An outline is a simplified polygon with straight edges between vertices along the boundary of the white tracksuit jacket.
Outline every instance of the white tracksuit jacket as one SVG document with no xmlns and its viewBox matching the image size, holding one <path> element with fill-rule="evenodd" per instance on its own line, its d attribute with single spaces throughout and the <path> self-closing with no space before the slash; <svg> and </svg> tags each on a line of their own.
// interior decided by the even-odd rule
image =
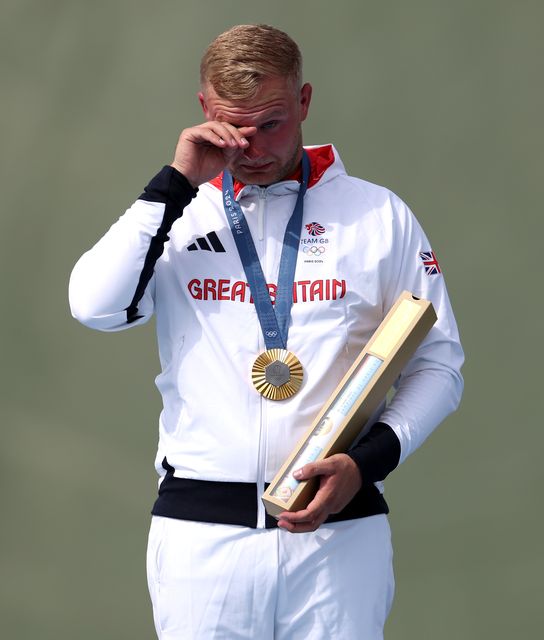
<svg viewBox="0 0 544 640">
<path fill-rule="evenodd" d="M 406 205 L 389 190 L 347 175 L 333 146 L 307 147 L 312 167 L 310 182 L 304 201 L 304 216 L 293 292 L 294 298 L 287 348 L 298 356 L 306 372 L 301 390 L 291 399 L 276 402 L 263 399 L 252 387 L 250 373 L 255 357 L 266 348 L 240 259 L 223 209 L 220 177 L 194 191 L 185 187 L 183 198 L 173 186 L 185 178 L 167 166 L 151 182 L 144 193 L 93 248 L 82 256 L 73 270 L 70 283 L 70 302 L 73 315 L 87 326 L 104 331 L 121 330 L 147 321 L 155 313 L 161 369 L 155 382 L 163 398 L 156 468 L 163 477 L 165 458 L 175 477 L 213 481 L 256 483 L 259 489 L 270 481 L 403 289 L 432 302 L 439 318 L 403 372 L 395 396 L 378 420 L 390 426 L 400 444 L 397 463 L 403 461 L 459 403 L 463 384 L 460 372 L 463 354 L 442 275 L 422 229 Z M 272 297 L 276 283 L 285 227 L 294 207 L 299 185 L 294 179 L 266 187 L 238 185 L 237 198 L 245 213 Z M 260 508 L 258 526 L 262 526 L 263 516 Z"/>
</svg>

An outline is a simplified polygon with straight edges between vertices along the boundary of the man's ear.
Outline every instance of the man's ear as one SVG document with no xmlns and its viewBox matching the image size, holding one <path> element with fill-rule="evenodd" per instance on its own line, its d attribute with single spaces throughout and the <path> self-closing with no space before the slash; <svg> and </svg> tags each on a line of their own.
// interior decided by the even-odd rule
<svg viewBox="0 0 544 640">
<path fill-rule="evenodd" d="M 207 119 L 209 120 L 209 110 L 203 92 L 198 92 L 198 97 L 201 107 L 206 118 Z"/>
<path fill-rule="evenodd" d="M 312 85 L 309 83 L 305 83 L 302 87 L 300 93 L 301 119 L 303 122 L 307 117 L 312 95 Z"/>
</svg>

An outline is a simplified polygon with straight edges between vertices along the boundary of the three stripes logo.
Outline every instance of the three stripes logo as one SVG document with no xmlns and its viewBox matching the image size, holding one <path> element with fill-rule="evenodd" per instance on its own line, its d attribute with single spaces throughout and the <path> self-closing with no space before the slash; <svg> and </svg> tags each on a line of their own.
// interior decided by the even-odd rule
<svg viewBox="0 0 544 640">
<path fill-rule="evenodd" d="M 196 251 L 200 250 L 216 252 L 224 252 L 226 251 L 219 238 L 216 232 L 212 230 L 212 232 L 207 233 L 205 237 L 201 237 L 196 239 L 196 241 L 187 247 L 187 251 Z"/>
</svg>

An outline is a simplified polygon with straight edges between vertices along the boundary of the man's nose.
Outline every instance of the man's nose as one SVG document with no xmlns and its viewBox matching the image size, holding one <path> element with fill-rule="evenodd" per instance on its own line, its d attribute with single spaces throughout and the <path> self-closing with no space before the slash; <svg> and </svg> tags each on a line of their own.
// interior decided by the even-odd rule
<svg viewBox="0 0 544 640">
<path fill-rule="evenodd" d="M 248 137 L 249 146 L 243 151 L 243 155 L 244 159 L 251 161 L 260 160 L 265 154 L 264 150 L 257 136 Z"/>
</svg>

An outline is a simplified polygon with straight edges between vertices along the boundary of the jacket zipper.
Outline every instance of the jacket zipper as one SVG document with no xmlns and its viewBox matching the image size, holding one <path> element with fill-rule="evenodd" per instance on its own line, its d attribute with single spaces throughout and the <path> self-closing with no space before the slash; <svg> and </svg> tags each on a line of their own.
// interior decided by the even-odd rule
<svg viewBox="0 0 544 640">
<path fill-rule="evenodd" d="M 260 396 L 260 419 L 258 449 L 257 474 L 257 523 L 256 527 L 259 529 L 265 528 L 265 509 L 261 497 L 264 492 L 265 480 L 266 456 L 266 404 L 262 396 Z M 264 231 L 265 221 L 265 212 L 267 193 L 267 188 L 259 188 L 258 213 L 258 241 L 263 243 L 265 235 Z M 259 341 L 259 346 L 264 350 L 263 340 L 260 334 Z M 265 264 L 263 264 L 263 272 L 266 273 Z M 266 254 L 263 254 L 263 260 L 266 260 Z"/>
<path fill-rule="evenodd" d="M 266 203 L 267 193 L 266 188 L 259 187 L 258 213 L 258 239 L 261 243 L 264 239 L 264 211 Z"/>
</svg>

